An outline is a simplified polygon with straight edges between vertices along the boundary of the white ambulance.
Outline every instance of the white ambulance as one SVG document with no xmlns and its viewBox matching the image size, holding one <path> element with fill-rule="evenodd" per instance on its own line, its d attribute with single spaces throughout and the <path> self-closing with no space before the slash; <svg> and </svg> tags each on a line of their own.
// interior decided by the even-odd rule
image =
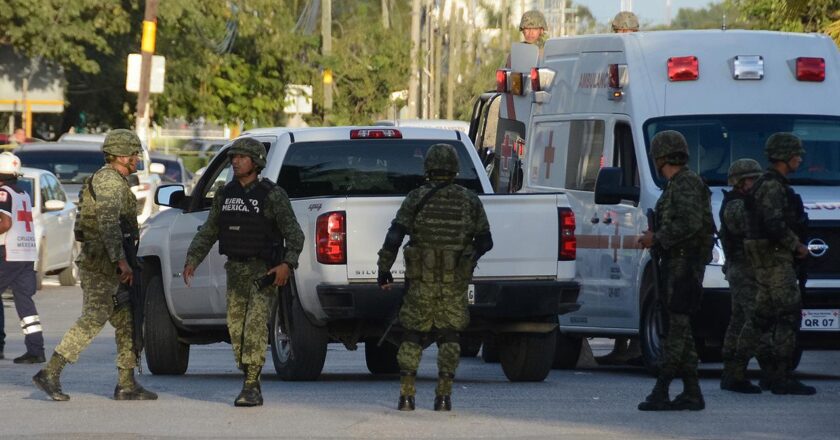
<svg viewBox="0 0 840 440">
<path fill-rule="evenodd" d="M 573 366 L 583 336 L 640 335 L 645 364 L 653 370 L 661 358 L 662 321 L 653 289 L 649 254 L 637 246 L 637 238 L 647 227 L 646 210 L 654 207 L 665 182 L 657 175 L 647 153 L 651 138 L 662 130 L 677 130 L 685 136 L 690 146 L 690 167 L 705 179 L 712 192 L 713 211 L 717 218 L 730 162 L 747 156 L 767 165 L 763 150 L 766 139 L 775 132 L 793 132 L 803 140 L 807 154 L 799 171 L 790 176 L 796 191 L 802 195 L 810 221 L 808 280 L 803 298 L 801 348 L 840 349 L 840 160 L 840 57 L 833 41 L 823 35 L 731 30 L 708 30 L 594 35 L 548 40 L 540 63 L 529 71 L 504 70 L 498 76 L 499 92 L 495 95 L 503 112 L 506 100 L 530 103 L 530 111 L 514 116 L 527 127 L 521 157 L 521 184 L 507 185 L 511 191 L 537 192 L 562 190 L 567 193 L 577 220 L 577 267 L 582 286 L 578 311 L 560 316 L 562 335 L 558 352 L 569 356 L 559 364 Z M 694 319 L 699 354 L 703 360 L 719 360 L 721 340 L 728 322 L 730 306 L 728 284 L 720 270 L 725 257 L 718 245 L 705 276 L 703 309 Z M 478 138 L 493 137 L 478 123 L 473 134 Z M 476 106 L 489 112 L 493 96 Z M 524 90 L 512 92 L 516 81 L 524 83 Z"/>
</svg>

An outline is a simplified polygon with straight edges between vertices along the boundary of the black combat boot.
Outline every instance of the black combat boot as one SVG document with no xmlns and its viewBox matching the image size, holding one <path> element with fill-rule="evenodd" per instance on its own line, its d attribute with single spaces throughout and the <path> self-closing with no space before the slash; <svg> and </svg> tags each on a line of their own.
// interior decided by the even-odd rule
<svg viewBox="0 0 840 440">
<path fill-rule="evenodd" d="M 66 401 L 70 399 L 69 395 L 63 393 L 61 389 L 60 378 L 61 372 L 68 362 L 66 358 L 59 354 L 54 352 L 46 366 L 35 375 L 32 379 L 34 384 L 48 395 L 52 400 L 59 401 Z"/>
<path fill-rule="evenodd" d="M 788 377 L 780 381 L 776 382 L 771 385 L 771 393 L 779 395 L 812 395 L 816 394 L 816 387 L 808 386 L 793 377 Z"/>
<path fill-rule="evenodd" d="M 158 397 L 156 393 L 147 390 L 137 383 L 134 377 L 134 369 L 118 369 L 118 383 L 115 388 L 114 393 L 114 399 L 119 401 L 132 400 L 157 400 Z"/>
<path fill-rule="evenodd" d="M 434 411 L 451 411 L 452 407 L 451 402 L 451 395 L 436 395 L 434 402 Z"/>
<path fill-rule="evenodd" d="M 669 398 L 669 389 L 671 378 L 659 376 L 651 393 L 646 398 L 644 402 L 642 402 L 638 405 L 638 409 L 642 411 L 664 411 L 671 410 L 671 402 Z"/>
<path fill-rule="evenodd" d="M 705 403 L 699 385 L 699 381 L 697 376 L 688 376 L 683 378 L 683 382 L 684 388 L 683 392 L 676 396 L 671 403 L 672 410 L 686 410 L 697 411 L 705 409 Z"/>
<path fill-rule="evenodd" d="M 238 407 L 244 407 L 263 406 L 263 398 L 261 394 L 260 378 L 261 368 L 253 365 L 244 365 L 245 374 L 245 378 L 242 390 L 235 400 L 234 405 Z"/>
<path fill-rule="evenodd" d="M 37 355 L 28 352 L 14 359 L 12 363 L 19 364 L 30 364 L 43 363 L 47 360 L 43 354 Z"/>
<path fill-rule="evenodd" d="M 400 395 L 397 409 L 401 411 L 415 411 L 415 395 Z"/>
</svg>

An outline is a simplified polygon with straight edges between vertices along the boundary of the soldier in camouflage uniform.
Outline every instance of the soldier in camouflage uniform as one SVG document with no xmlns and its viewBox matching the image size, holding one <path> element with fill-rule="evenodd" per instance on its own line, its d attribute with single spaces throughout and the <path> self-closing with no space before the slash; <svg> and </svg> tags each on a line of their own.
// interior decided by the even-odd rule
<svg viewBox="0 0 840 440">
<path fill-rule="evenodd" d="M 520 22 L 519 29 L 523 36 L 523 43 L 531 44 L 535 44 L 541 49 L 544 47 L 547 37 L 546 31 L 547 27 L 546 19 L 542 13 L 536 10 L 528 10 L 522 16 Z"/>
<path fill-rule="evenodd" d="M 227 278 L 227 325 L 237 367 L 246 374 L 242 390 L 234 402 L 235 406 L 258 406 L 263 404 L 260 383 L 260 374 L 265 361 L 265 354 L 268 341 L 268 320 L 277 290 L 277 286 L 284 286 L 290 278 L 292 270 L 297 267 L 299 255 L 303 247 L 304 237 L 285 190 L 266 179 L 259 180 L 258 174 L 266 164 L 266 150 L 262 143 L 252 138 L 239 138 L 227 151 L 233 169 L 234 179 L 215 194 L 207 220 L 193 239 L 187 254 L 183 275 L 188 286 L 196 268 L 206 256 L 215 242 L 219 240 L 219 252 L 229 258 L 225 265 Z M 259 289 L 254 282 L 268 275 L 274 275 L 273 285 Z"/>
<path fill-rule="evenodd" d="M 611 25 L 614 33 L 630 33 L 639 31 L 639 22 L 637 16 L 633 12 L 627 11 L 622 11 L 617 14 L 612 21 Z"/>
<path fill-rule="evenodd" d="M 133 373 L 138 360 L 134 352 L 132 336 L 132 319 L 130 305 L 116 296 L 120 284 L 131 285 L 134 277 L 123 247 L 123 238 L 137 239 L 139 235 L 136 213 L 137 202 L 125 177 L 136 171 L 142 147 L 139 138 L 130 130 L 116 129 L 108 133 L 102 147 L 106 164 L 85 182 L 80 199 L 80 214 L 76 224 L 77 237 L 82 241 L 81 254 L 78 261 L 83 292 L 83 306 L 82 315 L 64 336 L 46 366 L 33 377 L 33 382 L 54 400 L 67 401 L 70 397 L 62 392 L 59 377 L 66 363 L 75 363 L 82 352 L 108 321 L 114 326 L 117 352 L 118 383 L 114 392 L 114 400 L 157 400 L 156 394 L 146 390 L 135 381 Z"/>
<path fill-rule="evenodd" d="M 744 245 L 747 256 L 755 272 L 758 289 L 756 294 L 753 324 L 760 335 L 757 349 L 759 353 L 767 353 L 768 358 L 761 364 L 763 375 L 770 390 L 775 394 L 811 395 L 816 393 L 816 388 L 805 385 L 792 377 L 790 373 L 801 317 L 801 293 L 794 265 L 794 258 L 805 259 L 809 250 L 796 233 L 799 221 L 805 216 L 801 199 L 790 186 L 787 175 L 796 171 L 800 165 L 805 151 L 799 138 L 789 133 L 776 133 L 769 137 L 765 146 L 765 152 L 772 165 L 755 183 L 752 189 L 752 197 L 748 205 L 749 227 Z"/>
<path fill-rule="evenodd" d="M 423 349 L 433 337 L 438 346 L 438 380 L 434 405 L 436 411 L 451 411 L 451 388 L 460 355 L 459 333 L 468 323 L 467 287 L 478 259 L 493 247 L 488 220 L 482 204 L 476 194 L 453 182 L 459 168 L 456 150 L 449 144 L 434 144 L 427 152 L 424 165 L 428 183 L 407 195 L 389 229 L 382 247 L 378 254 L 378 284 L 387 291 L 393 281 L 390 271 L 406 234 L 411 238 L 403 250 L 406 267 L 406 291 L 398 318 L 405 331 L 397 356 L 401 372 L 401 393 L 398 405 L 398 410 L 414 410 L 415 380 Z"/>
<path fill-rule="evenodd" d="M 710 191 L 698 175 L 685 166 L 689 159 L 687 141 L 678 131 L 667 130 L 659 133 L 652 139 L 650 154 L 655 164 L 657 172 L 667 180 L 665 188 L 656 204 L 655 211 L 658 231 L 646 231 L 639 241 L 644 248 L 656 247 L 661 258 L 660 262 L 662 287 L 665 294 L 663 300 L 667 310 L 669 329 L 664 342 L 664 355 L 655 387 L 646 400 L 638 405 L 639 410 L 648 411 L 673 410 L 701 410 L 706 407 L 699 385 L 697 370 L 698 360 L 690 320 L 691 315 L 699 310 L 702 293 L 702 283 L 706 264 L 711 261 L 714 232 L 714 225 L 711 213 Z M 671 380 L 681 376 L 684 386 L 683 392 L 670 402 L 668 392 Z"/>
<path fill-rule="evenodd" d="M 757 289 L 754 271 L 745 254 L 743 240 L 745 239 L 748 226 L 747 210 L 745 201 L 757 177 L 762 175 L 763 171 L 759 163 L 752 159 L 739 159 L 731 164 L 728 174 L 728 182 L 733 188 L 731 192 L 723 191 L 724 196 L 719 215 L 721 226 L 719 233 L 721 244 L 726 257 L 724 272 L 729 283 L 732 303 L 730 320 L 725 336 L 722 350 L 724 367 L 720 385 L 721 389 L 743 393 L 753 394 L 760 393 L 761 389 L 746 379 L 746 370 L 750 359 L 755 353 L 755 344 L 750 345 L 756 338 L 752 320 L 755 310 L 755 297 Z"/>
</svg>

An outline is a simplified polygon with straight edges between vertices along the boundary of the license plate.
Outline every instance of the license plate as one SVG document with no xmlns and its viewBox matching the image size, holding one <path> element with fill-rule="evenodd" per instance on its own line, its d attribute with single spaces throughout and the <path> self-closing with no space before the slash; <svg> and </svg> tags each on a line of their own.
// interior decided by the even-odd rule
<svg viewBox="0 0 840 440">
<path fill-rule="evenodd" d="M 806 331 L 840 331 L 840 310 L 836 309 L 802 309 L 802 315 L 801 330 Z"/>
<path fill-rule="evenodd" d="M 468 304 L 472 305 L 475 304 L 475 287 L 473 284 L 469 284 L 468 287 L 467 298 L 468 296 Z"/>
</svg>

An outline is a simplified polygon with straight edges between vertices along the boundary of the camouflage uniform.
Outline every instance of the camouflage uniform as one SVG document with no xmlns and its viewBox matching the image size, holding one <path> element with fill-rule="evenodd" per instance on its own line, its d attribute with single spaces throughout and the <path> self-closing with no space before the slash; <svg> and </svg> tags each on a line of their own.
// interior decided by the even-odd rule
<svg viewBox="0 0 840 440">
<path fill-rule="evenodd" d="M 714 228 L 710 200 L 710 191 L 698 175 L 684 166 L 688 158 L 687 144 L 680 133 L 673 131 L 665 131 L 656 135 L 651 143 L 651 155 L 655 160 L 682 167 L 668 182 L 655 207 L 658 230 L 654 232 L 653 246 L 658 248 L 661 259 L 661 278 L 665 292 L 663 300 L 667 310 L 668 320 L 668 333 L 664 342 L 664 352 L 656 387 L 651 395 L 638 408 L 643 410 L 680 409 L 703 409 L 704 404 L 698 381 L 697 366 L 698 359 L 691 327 L 691 315 L 699 310 L 705 266 L 711 259 Z M 685 390 L 670 403 L 667 396 L 670 381 L 676 377 L 682 377 Z"/>
<path fill-rule="evenodd" d="M 78 261 L 83 295 L 82 315 L 63 337 L 48 365 L 42 372 L 53 377 L 57 383 L 60 372 L 66 362 L 75 363 L 83 351 L 109 321 L 114 328 L 117 349 L 116 362 L 120 374 L 115 399 L 120 400 L 140 400 L 157 399 L 156 395 L 146 391 L 133 380 L 133 369 L 137 366 L 132 337 L 132 317 L 130 307 L 125 304 L 118 304 L 115 296 L 120 285 L 118 262 L 126 259 L 123 243 L 124 234 L 137 241 L 139 234 L 136 213 L 137 200 L 133 194 L 125 177 L 109 163 L 96 172 L 84 185 L 80 197 L 80 213 L 76 227 L 83 240 Z M 134 133 L 128 130 L 118 129 L 109 132 L 103 145 L 103 153 L 116 156 L 131 156 L 140 152 L 140 141 Z M 59 387 L 57 396 L 45 390 L 55 400 L 64 400 Z"/>
<path fill-rule="evenodd" d="M 759 177 L 762 173 L 761 165 L 751 159 L 741 159 L 732 163 L 729 172 L 729 184 L 733 186 L 733 191 L 725 192 L 720 214 L 721 223 L 720 240 L 726 258 L 725 269 L 726 278 L 729 282 L 732 306 L 730 320 L 724 339 L 722 352 L 724 365 L 720 388 L 733 391 L 749 393 L 760 393 L 760 389 L 749 383 L 745 375 L 747 366 L 756 349 L 755 343 L 756 335 L 752 320 L 755 310 L 755 296 L 757 288 L 754 270 L 747 259 L 743 244 L 748 228 L 748 215 L 746 205 L 747 194 L 743 179 Z M 763 354 L 759 354 L 760 362 Z"/>
<path fill-rule="evenodd" d="M 770 388 L 774 394 L 815 394 L 815 388 L 805 386 L 788 375 L 796 345 L 796 340 L 801 318 L 801 294 L 794 264 L 794 255 L 801 242 L 795 231 L 801 215 L 801 199 L 791 187 L 787 178 L 772 166 L 753 186 L 751 204 L 748 210 L 750 219 L 747 239 L 744 243 L 747 256 L 755 272 L 758 287 L 753 324 L 760 334 L 759 341 L 749 341 L 758 344 L 758 352 L 766 353 L 767 359 L 762 365 L 762 370 Z M 768 139 L 765 149 L 770 161 L 790 163 L 791 158 L 805 154 L 798 137 L 787 133 L 776 133 Z"/>
<path fill-rule="evenodd" d="M 439 349 L 438 356 L 439 379 L 437 384 L 435 409 L 450 409 L 449 398 L 460 355 L 458 332 L 468 326 L 469 318 L 466 292 L 477 260 L 492 247 L 489 223 L 481 201 L 472 191 L 451 182 L 457 171 L 457 156 L 452 146 L 438 143 L 429 149 L 426 160 L 426 169 L 430 179 L 429 183 L 410 192 L 397 212 L 379 255 L 378 264 L 380 285 L 384 282 L 383 275 L 390 279 L 390 271 L 405 234 L 411 238 L 404 249 L 407 288 L 398 318 L 406 331 L 396 357 L 401 369 L 401 399 L 410 397 L 413 405 L 416 371 L 419 365 L 423 348 L 430 333 L 434 334 Z M 441 176 L 433 173 L 438 170 L 450 170 Z"/>
<path fill-rule="evenodd" d="M 617 14 L 612 21 L 611 25 L 614 33 L 629 32 L 635 32 L 639 31 L 639 22 L 637 16 L 633 12 L 627 11 L 622 11 Z"/>
<path fill-rule="evenodd" d="M 253 256 L 248 258 L 229 258 L 225 265 L 227 280 L 227 325 L 237 367 L 246 373 L 246 381 L 259 387 L 259 374 L 265 362 L 265 355 L 268 342 L 268 321 L 277 291 L 274 285 L 259 290 L 253 282 L 264 276 L 269 268 L 285 262 L 291 270 L 297 267 L 299 255 L 303 247 L 304 235 L 296 218 L 286 192 L 278 186 L 271 184 L 263 202 L 265 206 L 258 206 L 272 228 L 277 234 L 277 238 L 284 241 L 284 250 L 282 260 L 272 261 L 263 256 L 258 256 L 255 249 Z M 216 241 L 220 239 L 220 223 L 223 206 L 226 202 L 226 191 L 220 190 L 215 193 L 207 220 L 192 240 L 186 259 L 186 264 L 196 268 L 206 256 Z M 247 148 L 261 144 L 254 140 L 246 138 L 236 141 L 228 151 L 228 155 L 240 154 L 240 144 Z M 260 185 L 266 185 L 268 181 L 255 180 L 240 190 L 249 198 L 258 190 Z M 261 158 L 253 159 L 260 169 L 265 165 L 265 150 L 262 146 Z M 240 185 L 235 179 L 230 185 Z M 226 243 L 220 240 L 220 250 Z M 241 154 L 247 154 L 247 149 Z"/>
</svg>

